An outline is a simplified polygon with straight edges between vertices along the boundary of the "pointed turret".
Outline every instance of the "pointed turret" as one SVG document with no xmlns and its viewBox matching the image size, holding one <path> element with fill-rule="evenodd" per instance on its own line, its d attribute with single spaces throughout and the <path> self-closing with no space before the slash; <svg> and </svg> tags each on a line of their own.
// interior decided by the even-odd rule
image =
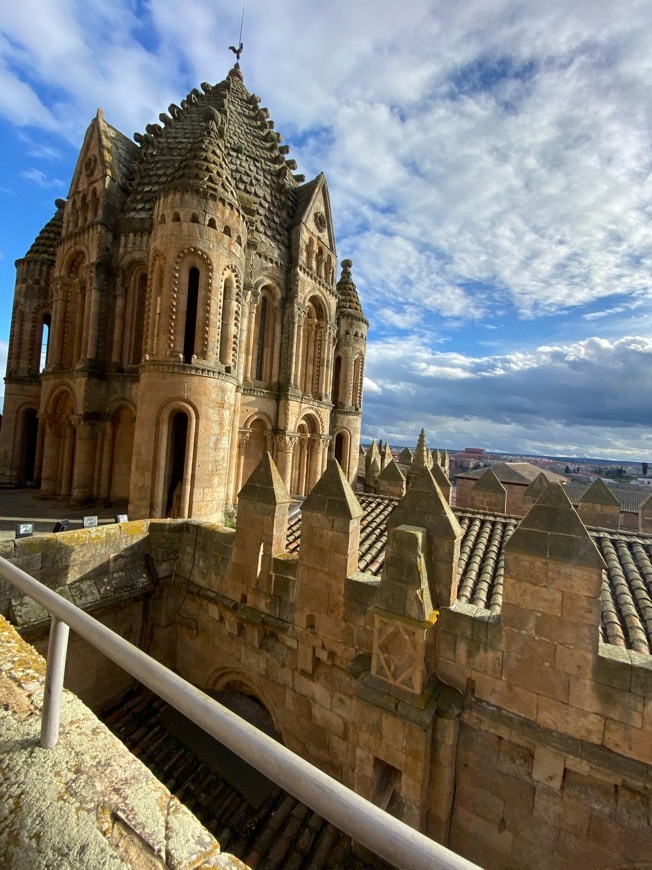
<svg viewBox="0 0 652 870">
<path fill-rule="evenodd" d="M 471 506 L 473 509 L 502 514 L 506 513 L 507 496 L 507 492 L 505 488 L 499 480 L 494 471 L 489 467 L 484 472 L 474 485 L 471 491 Z"/>
<path fill-rule="evenodd" d="M 620 513 L 620 502 L 602 479 L 597 478 L 578 499 L 577 510 L 583 522 L 589 525 L 615 529 L 619 529 Z"/>
<path fill-rule="evenodd" d="M 406 477 L 395 461 L 392 459 L 381 472 L 376 481 L 376 490 L 378 495 L 402 498 L 405 494 L 406 490 Z"/>
<path fill-rule="evenodd" d="M 413 472 L 417 472 L 422 468 L 432 468 L 432 457 L 427 447 L 425 434 L 425 430 L 422 428 L 420 432 L 415 450 L 413 456 L 411 469 Z"/>
<path fill-rule="evenodd" d="M 404 524 L 425 528 L 428 533 L 426 553 L 430 590 L 435 607 L 450 606 L 457 596 L 457 568 L 462 530 L 458 521 L 435 481 L 430 470 L 424 467 L 414 479 L 407 493 L 391 514 L 388 521 L 388 535 L 396 526 Z"/>
</svg>

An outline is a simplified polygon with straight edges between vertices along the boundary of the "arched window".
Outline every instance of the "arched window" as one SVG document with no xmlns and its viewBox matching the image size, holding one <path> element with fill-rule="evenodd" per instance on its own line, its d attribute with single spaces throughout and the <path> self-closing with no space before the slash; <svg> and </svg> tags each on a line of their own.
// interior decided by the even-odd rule
<svg viewBox="0 0 652 870">
<path fill-rule="evenodd" d="M 195 341 L 200 273 L 196 267 L 190 267 L 188 275 L 188 287 L 183 352 L 184 362 L 189 365 L 195 352 Z"/>
<path fill-rule="evenodd" d="M 304 394 L 308 395 L 317 396 L 320 391 L 320 382 L 322 366 L 322 357 L 324 350 L 325 316 L 323 305 L 317 297 L 312 297 L 308 302 L 304 327 L 300 386 Z"/>
<path fill-rule="evenodd" d="M 360 407 L 362 403 L 362 387 L 363 365 L 363 357 L 359 355 L 354 359 L 353 376 L 353 381 L 351 403 L 353 406 Z"/>
<path fill-rule="evenodd" d="M 258 320 L 258 329 L 256 355 L 255 380 L 263 380 L 263 369 L 265 345 L 267 316 L 268 302 L 267 296 L 264 295 L 260 302 L 260 312 Z"/>
<path fill-rule="evenodd" d="M 129 356 L 129 363 L 135 365 L 139 364 L 142 360 L 143 354 L 144 328 L 144 323 L 147 288 L 147 272 L 141 272 L 137 277 L 135 281 L 135 290 L 133 298 L 134 305 L 132 311 L 132 329 L 131 344 Z"/>
<path fill-rule="evenodd" d="M 340 465 L 347 476 L 348 474 L 348 438 L 346 433 L 342 432 L 338 432 L 335 437 L 334 446 L 334 457 Z"/>
<path fill-rule="evenodd" d="M 273 362 L 275 350 L 275 333 L 276 315 L 273 298 L 268 288 L 264 288 L 257 306 L 254 329 L 254 345 L 251 376 L 254 380 L 270 384 L 273 374 Z"/>
<path fill-rule="evenodd" d="M 334 364 L 334 368 L 332 390 L 332 401 L 335 406 L 340 402 L 341 391 L 340 390 L 340 384 L 342 369 L 342 359 L 339 354 L 335 359 Z"/>
<path fill-rule="evenodd" d="M 219 361 L 225 366 L 232 364 L 233 341 L 233 310 L 235 291 L 233 276 L 229 275 L 225 278 L 222 302 L 220 334 L 220 344 Z"/>
</svg>

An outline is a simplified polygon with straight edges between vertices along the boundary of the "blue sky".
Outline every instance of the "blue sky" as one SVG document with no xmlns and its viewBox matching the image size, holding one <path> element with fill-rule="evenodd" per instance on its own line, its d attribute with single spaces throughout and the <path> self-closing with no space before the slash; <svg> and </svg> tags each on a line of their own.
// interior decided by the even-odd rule
<svg viewBox="0 0 652 870">
<path fill-rule="evenodd" d="M 387 0 L 331 0 L 327 5 L 296 0 L 275 4 L 254 0 L 246 4 L 242 66 L 248 89 L 260 95 L 305 176 L 327 173 L 340 259 L 348 257 L 370 325 L 362 435 L 411 445 L 424 425 L 430 445 L 451 448 L 472 445 L 502 451 L 588 455 L 641 461 L 652 458 L 652 63 L 652 2 L 553 1 L 461 2 L 414 0 L 399 7 Z M 0 8 L 0 365 L 4 371 L 14 279 L 14 266 L 54 211 L 54 199 L 66 195 L 85 128 L 100 105 L 109 123 L 131 136 L 203 81 L 220 82 L 234 60 L 227 46 L 237 41 L 242 7 L 219 0 L 112 0 L 23 1 Z"/>
</svg>

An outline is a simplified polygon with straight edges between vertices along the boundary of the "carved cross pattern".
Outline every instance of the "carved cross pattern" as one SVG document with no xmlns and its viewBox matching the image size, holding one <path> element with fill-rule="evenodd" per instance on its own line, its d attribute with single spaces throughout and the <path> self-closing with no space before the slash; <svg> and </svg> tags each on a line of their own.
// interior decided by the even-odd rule
<svg viewBox="0 0 652 870">
<path fill-rule="evenodd" d="M 412 691 L 419 691 L 422 670 L 419 652 L 419 646 L 413 633 L 403 625 L 398 623 L 382 622 L 377 624 L 374 641 L 374 658 L 376 662 L 375 674 L 393 684 L 401 686 Z"/>
</svg>

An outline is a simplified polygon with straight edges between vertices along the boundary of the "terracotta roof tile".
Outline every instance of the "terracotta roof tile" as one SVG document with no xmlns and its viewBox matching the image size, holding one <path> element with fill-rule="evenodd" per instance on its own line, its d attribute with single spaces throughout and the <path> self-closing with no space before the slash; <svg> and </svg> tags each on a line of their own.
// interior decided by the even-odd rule
<svg viewBox="0 0 652 870">
<path fill-rule="evenodd" d="M 602 591 L 602 635 L 605 642 L 652 655 L 652 535 L 605 530 L 589 527 L 589 532 L 606 562 Z M 458 567 L 458 600 L 497 613 L 501 611 L 504 573 L 504 546 L 518 526 L 521 518 L 456 508 L 454 512 L 463 532 Z M 387 520 L 400 499 L 366 494 L 355 494 L 363 509 L 359 554 L 359 570 L 374 576 L 381 576 L 387 540 Z M 301 516 L 298 512 L 290 522 L 287 539 L 287 552 L 297 553 L 300 544 Z"/>
<path fill-rule="evenodd" d="M 506 483 L 530 485 L 542 472 L 550 482 L 565 482 L 567 478 L 526 462 L 511 463 L 503 462 L 494 462 L 490 466 L 496 476 L 501 483 Z M 476 479 L 481 477 L 487 469 L 479 468 L 457 475 L 458 478 L 469 479 Z"/>
</svg>

